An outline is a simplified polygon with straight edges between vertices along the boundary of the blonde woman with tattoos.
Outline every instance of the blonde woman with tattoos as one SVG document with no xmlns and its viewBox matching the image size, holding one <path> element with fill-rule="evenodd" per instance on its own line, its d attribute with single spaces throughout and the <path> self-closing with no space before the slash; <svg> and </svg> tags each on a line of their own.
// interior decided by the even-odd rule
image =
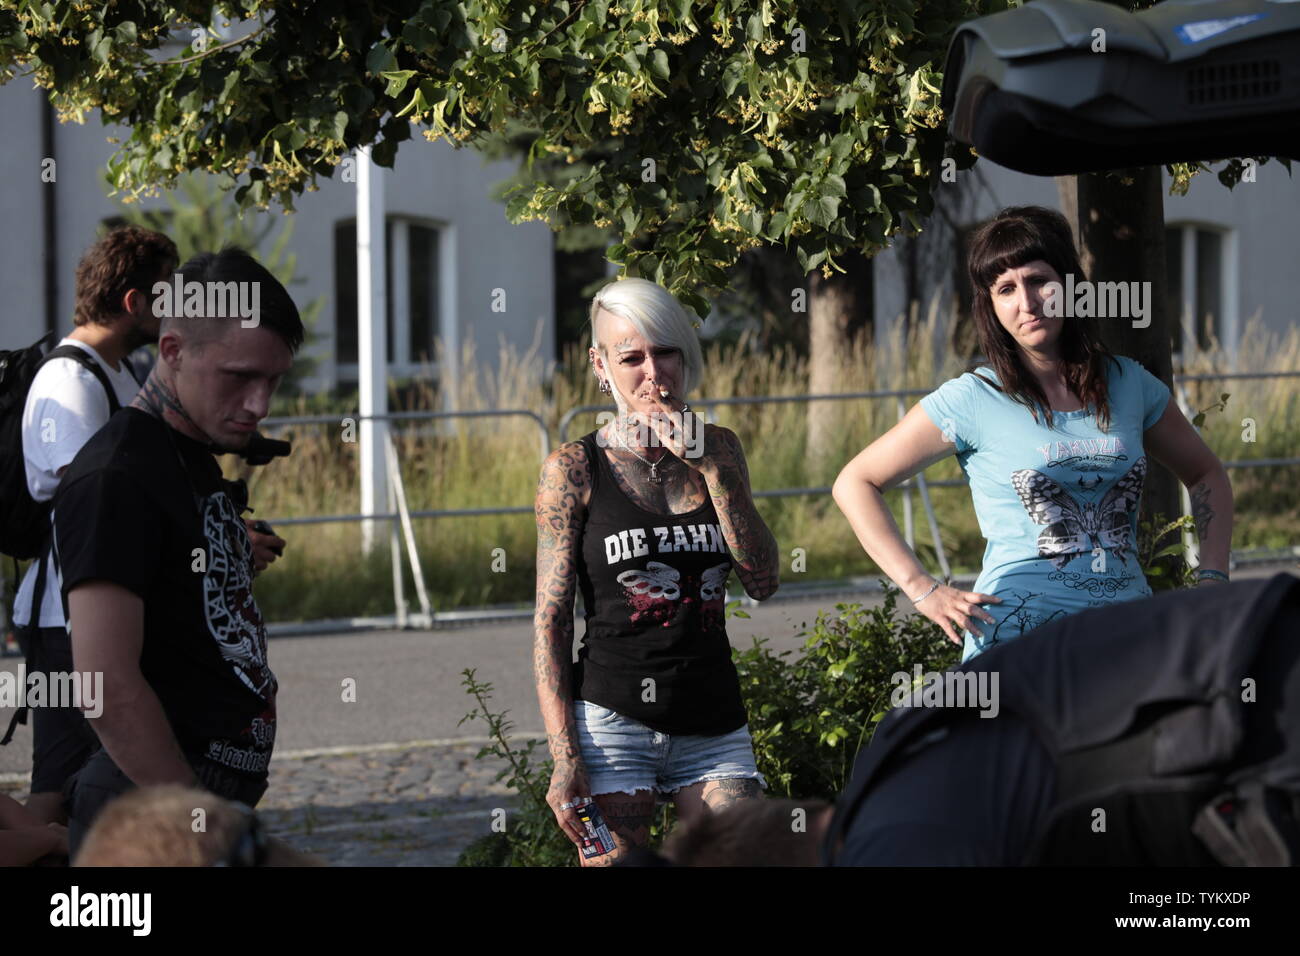
<svg viewBox="0 0 1300 956">
<path fill-rule="evenodd" d="M 733 568 L 747 594 L 762 601 L 778 586 L 778 554 L 774 537 L 754 507 L 743 449 L 735 433 L 697 418 L 685 400 L 700 380 L 702 357 L 696 334 L 682 306 L 664 288 L 643 279 L 623 279 L 606 285 L 591 302 L 592 363 L 601 391 L 614 396 L 618 413 L 595 431 L 554 451 L 543 464 L 535 506 L 538 537 L 534 675 L 554 769 L 547 799 L 563 832 L 580 848 L 584 834 L 574 803 L 592 796 L 617 844 L 612 853 L 582 860 L 583 865 L 610 865 L 646 842 L 657 799 L 672 800 L 683 822 L 760 794 L 765 783 L 757 769 L 725 624 L 726 583 Z M 575 592 L 582 589 L 586 625 L 576 664 L 572 657 Z"/>
</svg>

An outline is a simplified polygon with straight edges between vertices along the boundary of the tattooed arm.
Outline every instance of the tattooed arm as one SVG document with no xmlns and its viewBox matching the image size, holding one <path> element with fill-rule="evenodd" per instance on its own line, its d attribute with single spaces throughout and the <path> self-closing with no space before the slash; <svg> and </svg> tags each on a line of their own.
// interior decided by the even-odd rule
<svg viewBox="0 0 1300 956">
<path fill-rule="evenodd" d="M 1230 480 L 1225 469 L 1220 464 L 1217 469 L 1212 470 L 1193 482 L 1188 487 L 1200 549 L 1199 567 L 1227 572 L 1231 547 L 1231 536 L 1234 514 L 1234 501 Z"/>
<path fill-rule="evenodd" d="M 1200 548 L 1200 567 L 1228 572 L 1234 511 L 1233 492 L 1228 474 L 1215 454 L 1209 449 L 1174 401 L 1170 400 L 1162 417 L 1143 434 L 1144 445 L 1149 454 L 1175 474 L 1188 489 Z"/>
<path fill-rule="evenodd" d="M 574 600 L 581 543 L 580 533 L 585 506 L 582 500 L 591 481 L 585 449 L 581 442 L 569 442 L 550 454 L 543 465 L 535 505 L 538 546 L 536 583 L 534 665 L 537 694 L 554 769 L 547 800 L 565 834 L 579 846 L 584 832 L 575 812 L 560 807 L 579 796 L 588 796 L 585 772 L 581 762 L 572 707 L 573 695 L 571 684 Z"/>
<path fill-rule="evenodd" d="M 739 579 L 746 592 L 756 600 L 764 600 L 778 589 L 780 558 L 776 539 L 757 511 L 753 502 L 747 465 L 740 440 L 730 429 L 707 424 L 705 433 L 706 461 L 701 468 Z"/>
</svg>

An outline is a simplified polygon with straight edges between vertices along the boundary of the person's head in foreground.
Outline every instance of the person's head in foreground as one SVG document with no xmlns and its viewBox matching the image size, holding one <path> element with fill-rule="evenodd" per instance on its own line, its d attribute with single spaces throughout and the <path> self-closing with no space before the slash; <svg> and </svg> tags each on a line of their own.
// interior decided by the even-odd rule
<svg viewBox="0 0 1300 956">
<path fill-rule="evenodd" d="M 739 802 L 720 811 L 709 813 L 676 829 L 663 844 L 662 855 L 675 865 L 699 867 L 743 866 L 820 866 L 820 850 L 833 810 L 828 802 L 817 799 L 758 799 Z"/>
<path fill-rule="evenodd" d="M 1058 212 L 1040 206 L 1008 207 L 974 231 L 968 243 L 967 268 L 972 291 L 972 312 L 980 349 L 998 375 L 1006 393 L 1027 406 L 1038 420 L 1037 409 L 1026 400 L 1032 397 L 1051 416 L 1051 405 L 1032 371 L 1046 363 L 1060 360 L 1067 385 L 1089 407 L 1095 408 L 1103 431 L 1110 421 L 1106 368 L 1111 353 L 1101 340 L 1096 320 L 1089 315 L 1066 315 L 1065 290 L 1068 275 L 1077 284 L 1086 280 L 1067 219 Z M 1059 308 L 1048 308 L 1049 283 L 1060 283 Z"/>
<path fill-rule="evenodd" d="M 79 867 L 190 866 L 306 866 L 323 865 L 321 861 L 288 848 L 282 842 L 267 837 L 254 811 L 200 789 L 169 784 L 135 789 L 110 802 L 95 820 L 72 864 Z"/>
<path fill-rule="evenodd" d="M 230 246 L 219 253 L 200 253 L 181 266 L 173 290 L 156 298 L 154 306 L 162 316 L 158 342 L 159 362 L 142 390 L 141 399 L 166 415 L 167 422 L 192 438 L 227 451 L 239 451 L 248 445 L 260 420 L 268 414 L 273 395 L 305 336 L 298 310 L 283 285 L 248 253 Z"/>
</svg>

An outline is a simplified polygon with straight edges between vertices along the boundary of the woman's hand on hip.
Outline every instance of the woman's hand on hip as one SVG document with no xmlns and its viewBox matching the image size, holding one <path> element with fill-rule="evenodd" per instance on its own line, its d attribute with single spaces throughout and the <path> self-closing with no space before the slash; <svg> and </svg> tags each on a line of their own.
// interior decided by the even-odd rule
<svg viewBox="0 0 1300 956">
<path fill-rule="evenodd" d="M 994 625 L 996 620 L 979 605 L 987 603 L 1003 603 L 999 597 L 978 592 L 968 592 L 940 583 L 929 595 L 923 597 L 914 605 L 917 611 L 938 625 L 955 644 L 962 644 L 963 640 L 957 629 L 965 629 L 982 638 L 984 633 L 974 625 L 975 619 Z"/>
</svg>

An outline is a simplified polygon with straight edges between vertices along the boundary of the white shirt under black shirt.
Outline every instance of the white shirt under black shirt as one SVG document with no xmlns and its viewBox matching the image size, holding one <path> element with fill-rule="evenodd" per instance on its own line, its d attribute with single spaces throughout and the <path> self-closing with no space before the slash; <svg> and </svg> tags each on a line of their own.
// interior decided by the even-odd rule
<svg viewBox="0 0 1300 956">
<path fill-rule="evenodd" d="M 110 419 L 110 404 L 104 387 L 92 372 L 71 359 L 58 357 L 44 364 L 33 379 L 26 401 L 22 422 L 22 438 L 28 489 L 35 501 L 49 501 L 60 483 L 59 471 L 69 465 L 85 443 Z M 112 384 L 120 405 L 125 406 L 135 398 L 140 386 L 124 361 L 116 371 L 88 344 L 65 337 L 58 345 L 72 345 L 88 353 L 101 367 Z M 61 596 L 61 582 L 51 559 L 46 558 L 48 564 L 38 627 L 65 628 Z M 32 561 L 17 592 L 12 619 L 16 626 L 28 626 L 39 562 Z"/>
</svg>

